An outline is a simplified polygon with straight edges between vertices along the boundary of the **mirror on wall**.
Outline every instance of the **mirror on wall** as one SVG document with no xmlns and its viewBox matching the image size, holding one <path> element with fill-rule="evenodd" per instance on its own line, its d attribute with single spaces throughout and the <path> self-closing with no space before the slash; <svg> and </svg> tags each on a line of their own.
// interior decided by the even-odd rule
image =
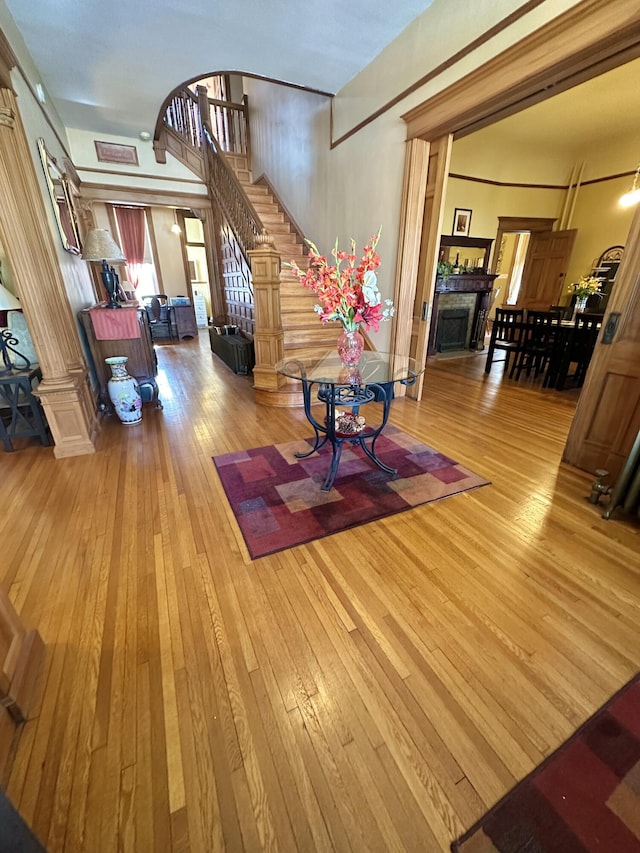
<svg viewBox="0 0 640 853">
<path fill-rule="evenodd" d="M 59 234 L 65 251 L 75 254 L 80 254 L 81 246 L 79 231 L 71 193 L 68 180 L 65 174 L 59 167 L 56 160 L 47 149 L 43 138 L 38 138 L 38 148 Z"/>
</svg>

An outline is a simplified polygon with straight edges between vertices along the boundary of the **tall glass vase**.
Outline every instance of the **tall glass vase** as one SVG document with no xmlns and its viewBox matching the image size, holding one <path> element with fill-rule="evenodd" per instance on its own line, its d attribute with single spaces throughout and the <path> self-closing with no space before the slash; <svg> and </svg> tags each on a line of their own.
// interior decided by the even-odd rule
<svg viewBox="0 0 640 853">
<path fill-rule="evenodd" d="M 364 339 L 358 330 L 350 330 L 344 329 L 337 341 L 337 350 L 342 364 L 349 366 L 358 364 L 364 350 Z"/>
<path fill-rule="evenodd" d="M 576 299 L 574 305 L 574 309 L 573 313 L 572 320 L 575 321 L 577 314 L 582 312 L 586 309 L 588 297 L 580 297 Z"/>
</svg>

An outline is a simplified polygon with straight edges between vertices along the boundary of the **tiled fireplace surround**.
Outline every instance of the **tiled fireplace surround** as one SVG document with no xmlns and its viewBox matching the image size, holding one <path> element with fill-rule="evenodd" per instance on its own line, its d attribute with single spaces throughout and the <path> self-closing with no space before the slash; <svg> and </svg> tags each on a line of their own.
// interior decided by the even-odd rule
<svg viewBox="0 0 640 853">
<path fill-rule="evenodd" d="M 468 349 L 470 344 L 474 314 L 476 305 L 477 298 L 475 293 L 444 293 L 440 295 L 438 303 L 438 318 L 436 322 L 440 320 L 440 315 L 443 310 L 463 309 L 469 311 L 469 317 L 467 325 L 465 344 L 463 348 Z M 436 337 L 436 346 L 438 341 Z"/>
</svg>

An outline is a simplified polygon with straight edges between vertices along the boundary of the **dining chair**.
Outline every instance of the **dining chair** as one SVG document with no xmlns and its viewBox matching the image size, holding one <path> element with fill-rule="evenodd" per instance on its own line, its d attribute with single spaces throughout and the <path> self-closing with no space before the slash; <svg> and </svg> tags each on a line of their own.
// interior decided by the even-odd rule
<svg viewBox="0 0 640 853">
<path fill-rule="evenodd" d="M 549 305 L 549 311 L 555 312 L 559 312 L 561 315 L 561 320 L 571 320 L 573 312 L 572 305 Z"/>
<path fill-rule="evenodd" d="M 505 371 L 509 369 L 509 362 L 512 354 L 516 356 L 519 351 L 522 332 L 522 325 L 525 315 L 524 309 L 504 309 L 496 308 L 491 333 L 485 368 L 485 372 L 489 374 L 494 358 L 494 354 L 496 349 L 505 351 L 505 358 L 499 360 L 505 362 Z"/>
<path fill-rule="evenodd" d="M 519 351 L 509 374 L 509 378 L 515 377 L 517 382 L 524 370 L 528 378 L 532 372 L 536 378 L 545 370 L 553 354 L 556 340 L 560 327 L 561 313 L 557 311 L 546 311 L 528 310 L 523 328 L 523 333 Z"/>
<path fill-rule="evenodd" d="M 159 329 L 166 329 L 169 338 L 173 338 L 171 310 L 169 303 L 169 297 L 164 294 L 152 294 L 139 297 L 147 313 L 151 329 L 152 337 L 155 339 L 156 334 Z"/>
<path fill-rule="evenodd" d="M 578 313 L 573 327 L 567 337 L 558 365 L 556 375 L 552 377 L 550 384 L 558 390 L 563 390 L 567 381 L 572 380 L 575 387 L 582 387 L 592 357 L 603 320 L 603 315 L 599 315 L 587 313 Z M 575 365 L 574 373 L 570 374 L 571 365 Z"/>
</svg>

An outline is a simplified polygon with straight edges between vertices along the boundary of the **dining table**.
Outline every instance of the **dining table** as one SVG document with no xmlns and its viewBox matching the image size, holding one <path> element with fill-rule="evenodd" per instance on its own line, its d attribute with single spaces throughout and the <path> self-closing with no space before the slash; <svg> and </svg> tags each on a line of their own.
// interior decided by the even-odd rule
<svg viewBox="0 0 640 853">
<path fill-rule="evenodd" d="M 331 446 L 331 461 L 321 490 L 330 492 L 338 470 L 344 443 L 360 447 L 371 462 L 387 473 L 395 475 L 397 471 L 383 463 L 376 453 L 376 444 L 388 421 L 396 387 L 413 385 L 425 367 L 408 356 L 378 351 L 365 351 L 357 363 L 352 365 L 343 364 L 334 349 L 308 352 L 300 356 L 290 356 L 279 361 L 274 368 L 278 373 L 301 383 L 305 416 L 314 429 L 315 437 L 308 452 L 295 453 L 297 458 L 307 458 L 327 444 Z M 360 407 L 373 402 L 381 403 L 381 412 L 376 412 L 377 420 L 374 424 L 367 423 Z M 312 406 L 320 403 L 322 415 L 315 416 Z"/>
</svg>

